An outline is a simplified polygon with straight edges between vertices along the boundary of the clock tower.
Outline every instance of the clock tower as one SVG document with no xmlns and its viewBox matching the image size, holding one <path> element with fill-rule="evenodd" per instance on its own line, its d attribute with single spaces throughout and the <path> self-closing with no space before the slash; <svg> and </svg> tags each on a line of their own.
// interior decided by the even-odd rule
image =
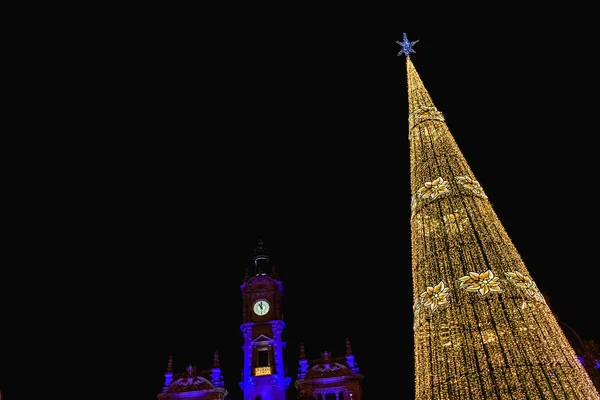
<svg viewBox="0 0 600 400">
<path fill-rule="evenodd" d="M 282 305 L 283 285 L 276 274 L 274 265 L 269 266 L 269 260 L 267 248 L 261 238 L 254 250 L 253 263 L 253 274 L 249 276 L 247 268 L 243 283 L 240 287 L 242 294 L 242 323 L 240 327 L 243 334 L 243 353 L 244 357 L 241 386 L 244 400 L 286 400 L 286 390 L 291 381 L 291 377 L 285 376 L 285 370 L 283 352 L 285 344 L 281 337 L 284 326 Z"/>
</svg>

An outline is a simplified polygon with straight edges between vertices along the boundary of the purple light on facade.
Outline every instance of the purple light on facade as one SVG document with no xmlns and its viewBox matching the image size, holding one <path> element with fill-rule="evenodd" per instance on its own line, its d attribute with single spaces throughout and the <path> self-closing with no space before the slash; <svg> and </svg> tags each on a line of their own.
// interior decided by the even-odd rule
<svg viewBox="0 0 600 400">
<path fill-rule="evenodd" d="M 596 360 L 595 365 L 596 368 L 599 369 L 600 369 L 600 360 Z"/>
<path fill-rule="evenodd" d="M 577 356 L 577 358 L 581 364 L 584 364 L 584 360 L 581 356 Z"/>
</svg>

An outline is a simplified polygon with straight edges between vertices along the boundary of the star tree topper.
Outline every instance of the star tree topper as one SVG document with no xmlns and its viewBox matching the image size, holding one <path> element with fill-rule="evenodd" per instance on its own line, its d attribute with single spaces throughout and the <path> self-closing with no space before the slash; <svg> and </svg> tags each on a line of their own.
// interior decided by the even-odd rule
<svg viewBox="0 0 600 400">
<path fill-rule="evenodd" d="M 398 54 L 398 56 L 402 54 L 403 54 L 408 57 L 410 53 L 415 53 L 415 52 L 412 48 L 412 46 L 416 44 L 419 40 L 409 42 L 407 38 L 406 33 L 403 33 L 403 40 L 402 42 L 398 41 L 396 41 L 401 47 L 402 48 Z"/>
</svg>

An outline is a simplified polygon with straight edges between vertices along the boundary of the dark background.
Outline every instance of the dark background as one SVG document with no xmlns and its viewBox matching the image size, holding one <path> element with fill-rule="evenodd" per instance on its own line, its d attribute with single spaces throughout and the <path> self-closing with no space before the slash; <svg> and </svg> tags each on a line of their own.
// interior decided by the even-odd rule
<svg viewBox="0 0 600 400">
<path fill-rule="evenodd" d="M 96 10 L 31 34 L 26 27 L 13 36 L 27 40 L 12 60 L 20 77 L 12 106 L 19 117 L 7 152 L 18 161 L 9 166 L 11 216 L 18 219 L 7 246 L 17 255 L 4 276 L 6 348 L 1 382 L 5 400 L 37 387 L 69 394 L 89 388 L 88 398 L 101 392 L 152 399 L 160 392 L 169 354 L 178 372 L 188 364 L 210 369 L 214 350 L 218 350 L 227 388 L 234 400 L 242 397 L 238 384 L 242 366 L 240 285 L 258 239 L 262 237 L 285 285 L 285 339 L 289 372 L 295 375 L 301 340 L 310 359 L 325 350 L 343 356 L 345 337 L 349 337 L 364 380 L 365 399 L 397 391 L 409 397 L 414 385 L 413 366 L 408 117 L 405 56 L 397 56 L 403 31 L 416 43 L 411 58 L 431 96 L 541 291 L 548 295 L 555 315 L 583 339 L 600 340 L 595 324 L 596 282 L 600 279 L 595 255 L 598 221 L 596 201 L 596 74 L 593 36 L 566 11 L 518 17 L 509 10 L 489 11 L 464 23 L 423 10 L 342 7 L 336 10 L 257 8 L 224 10 Z"/>
</svg>

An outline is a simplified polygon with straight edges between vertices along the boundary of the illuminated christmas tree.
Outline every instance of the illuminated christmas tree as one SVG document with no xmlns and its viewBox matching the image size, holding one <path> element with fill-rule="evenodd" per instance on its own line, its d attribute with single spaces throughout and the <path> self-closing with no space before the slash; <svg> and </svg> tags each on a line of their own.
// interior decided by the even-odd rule
<svg viewBox="0 0 600 400">
<path fill-rule="evenodd" d="M 400 54 L 406 56 L 408 87 L 411 188 L 411 223 L 416 399 L 579 399 L 592 400 L 600 397 L 540 291 L 494 211 L 484 191 L 464 158 L 446 124 L 443 114 L 438 111 L 410 59 L 416 41 L 410 42 L 404 33 Z"/>
</svg>

